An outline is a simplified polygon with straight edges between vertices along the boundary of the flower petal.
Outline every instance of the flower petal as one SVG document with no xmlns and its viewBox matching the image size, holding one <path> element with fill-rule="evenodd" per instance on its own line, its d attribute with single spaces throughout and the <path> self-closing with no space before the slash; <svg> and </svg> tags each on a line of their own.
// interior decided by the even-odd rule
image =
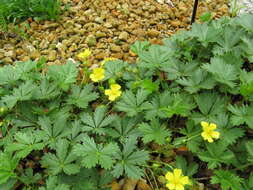
<svg viewBox="0 0 253 190">
<path fill-rule="evenodd" d="M 174 174 L 174 178 L 177 179 L 175 178 L 180 178 L 181 174 L 182 174 L 182 170 L 180 169 L 175 169 L 173 170 Z"/>
<path fill-rule="evenodd" d="M 211 134 L 212 138 L 218 139 L 220 135 L 220 133 L 216 131 L 213 131 Z"/>
<path fill-rule="evenodd" d="M 184 186 L 180 184 L 178 184 L 175 186 L 175 190 L 184 190 Z"/>
<path fill-rule="evenodd" d="M 107 89 L 106 91 L 105 89 L 105 95 L 109 95 L 108 96 L 111 94 L 111 90 Z"/>
<path fill-rule="evenodd" d="M 209 123 L 204 121 L 202 121 L 201 124 L 202 127 L 208 127 L 209 125 Z"/>
<path fill-rule="evenodd" d="M 175 188 L 175 184 L 171 183 L 167 183 L 166 186 L 169 190 L 174 190 Z"/>
<path fill-rule="evenodd" d="M 166 173 L 165 177 L 168 181 L 172 181 L 174 178 L 174 176 L 172 172 L 167 172 L 167 175 Z"/>
<path fill-rule="evenodd" d="M 189 180 L 188 176 L 185 176 L 181 178 L 180 182 L 184 185 L 189 184 Z"/>
<path fill-rule="evenodd" d="M 210 131 L 211 130 L 215 130 L 217 127 L 217 125 L 213 123 L 212 122 L 209 126 Z"/>
</svg>

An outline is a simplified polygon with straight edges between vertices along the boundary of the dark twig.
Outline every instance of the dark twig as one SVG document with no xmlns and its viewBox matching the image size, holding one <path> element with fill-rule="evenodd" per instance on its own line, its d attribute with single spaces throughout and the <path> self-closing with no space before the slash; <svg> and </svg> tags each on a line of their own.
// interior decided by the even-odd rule
<svg viewBox="0 0 253 190">
<path fill-rule="evenodd" d="M 196 14 L 198 6 L 198 0 L 195 0 L 193 10 L 191 20 L 191 24 L 190 22 L 191 26 L 195 21 Z"/>
</svg>

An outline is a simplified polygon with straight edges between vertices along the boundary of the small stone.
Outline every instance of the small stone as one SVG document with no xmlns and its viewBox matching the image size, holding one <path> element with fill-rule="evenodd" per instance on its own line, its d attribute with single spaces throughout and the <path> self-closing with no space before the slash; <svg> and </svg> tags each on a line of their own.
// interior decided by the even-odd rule
<svg viewBox="0 0 253 190">
<path fill-rule="evenodd" d="M 40 52 L 38 50 L 34 50 L 36 51 L 31 52 L 30 57 L 31 59 L 35 59 L 40 57 Z"/>
<path fill-rule="evenodd" d="M 104 52 L 100 52 L 102 53 L 98 53 L 95 57 L 97 59 L 103 59 L 107 57 L 107 54 Z"/>
<path fill-rule="evenodd" d="M 124 31 L 125 32 L 121 32 L 119 36 L 119 39 L 123 41 L 127 41 L 127 40 L 129 36 L 129 34 L 128 33 Z"/>
<path fill-rule="evenodd" d="M 101 17 L 96 17 L 95 20 L 95 22 L 100 24 L 104 23 L 104 19 Z"/>
<path fill-rule="evenodd" d="M 59 26 L 59 24 L 57 23 L 52 23 L 48 24 L 43 25 L 42 29 L 43 28 L 44 29 L 55 28 Z"/>
<path fill-rule="evenodd" d="M 103 25 L 107 28 L 112 28 L 114 26 L 110 23 L 108 22 Z"/>
<path fill-rule="evenodd" d="M 120 52 L 121 51 L 121 47 L 114 44 L 112 44 L 110 49 L 111 49 L 112 52 Z"/>
<path fill-rule="evenodd" d="M 159 36 L 160 32 L 154 29 L 150 29 L 152 30 L 147 31 L 147 35 L 150 37 L 155 37 Z"/>
<path fill-rule="evenodd" d="M 90 34 L 86 39 L 86 44 L 87 42 L 88 46 L 92 46 L 96 45 L 97 41 L 96 42 L 96 37 L 94 35 Z"/>
<path fill-rule="evenodd" d="M 16 51 L 15 53 L 12 49 L 11 51 L 8 51 L 4 53 L 4 56 L 7 57 L 15 58 L 16 56 Z"/>
<path fill-rule="evenodd" d="M 0 61 L 3 61 L 1 62 L 8 63 L 12 63 L 13 62 L 11 58 L 12 57 L 6 57 Z"/>
<path fill-rule="evenodd" d="M 96 38 L 102 38 L 107 36 L 106 33 L 99 31 L 98 30 L 95 34 Z"/>
<path fill-rule="evenodd" d="M 53 50 L 49 52 L 48 59 L 50 61 L 55 61 L 57 57 L 57 52 L 54 50 Z"/>
</svg>

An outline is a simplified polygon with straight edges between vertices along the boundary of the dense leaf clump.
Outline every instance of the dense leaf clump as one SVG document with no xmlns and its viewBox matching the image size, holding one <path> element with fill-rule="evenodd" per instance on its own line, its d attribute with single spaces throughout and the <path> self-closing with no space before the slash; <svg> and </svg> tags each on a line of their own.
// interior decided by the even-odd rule
<svg viewBox="0 0 253 190">
<path fill-rule="evenodd" d="M 99 82 L 93 82 L 88 78 L 91 71 L 86 68 L 85 64 L 69 62 L 63 65 L 48 66 L 41 61 L 37 63 L 31 61 L 0 67 L 0 189 L 12 189 L 16 184 L 25 189 L 38 189 L 43 190 L 60 189 L 69 190 L 106 189 L 108 184 L 115 178 L 127 177 L 139 179 L 151 171 L 156 175 L 163 175 L 174 168 L 179 168 L 191 179 L 190 189 L 203 177 L 207 179 L 206 184 L 218 184 L 222 190 L 253 190 L 253 139 L 253 70 L 253 15 L 245 15 L 234 19 L 225 18 L 202 24 L 193 24 L 191 31 L 184 31 L 164 40 L 164 45 L 152 45 L 147 42 L 136 42 L 130 49 L 139 56 L 135 65 L 117 60 L 109 60 L 102 66 L 105 71 L 100 73 Z M 112 84 L 118 84 L 117 95 L 110 101 L 105 93 L 105 89 L 110 89 L 110 97 L 115 91 L 111 88 Z M 212 131 L 216 137 L 207 142 L 203 137 Z M 78 72 L 81 67 L 85 72 Z"/>
</svg>

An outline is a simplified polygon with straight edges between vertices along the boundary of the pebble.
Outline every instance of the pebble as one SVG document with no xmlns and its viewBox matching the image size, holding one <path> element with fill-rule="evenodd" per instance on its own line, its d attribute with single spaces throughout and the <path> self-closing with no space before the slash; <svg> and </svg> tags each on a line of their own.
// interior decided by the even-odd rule
<svg viewBox="0 0 253 190">
<path fill-rule="evenodd" d="M 119 35 L 119 39 L 124 41 L 128 41 L 127 40 L 129 36 L 128 32 L 123 31 L 123 33 L 122 31 Z"/>
</svg>

